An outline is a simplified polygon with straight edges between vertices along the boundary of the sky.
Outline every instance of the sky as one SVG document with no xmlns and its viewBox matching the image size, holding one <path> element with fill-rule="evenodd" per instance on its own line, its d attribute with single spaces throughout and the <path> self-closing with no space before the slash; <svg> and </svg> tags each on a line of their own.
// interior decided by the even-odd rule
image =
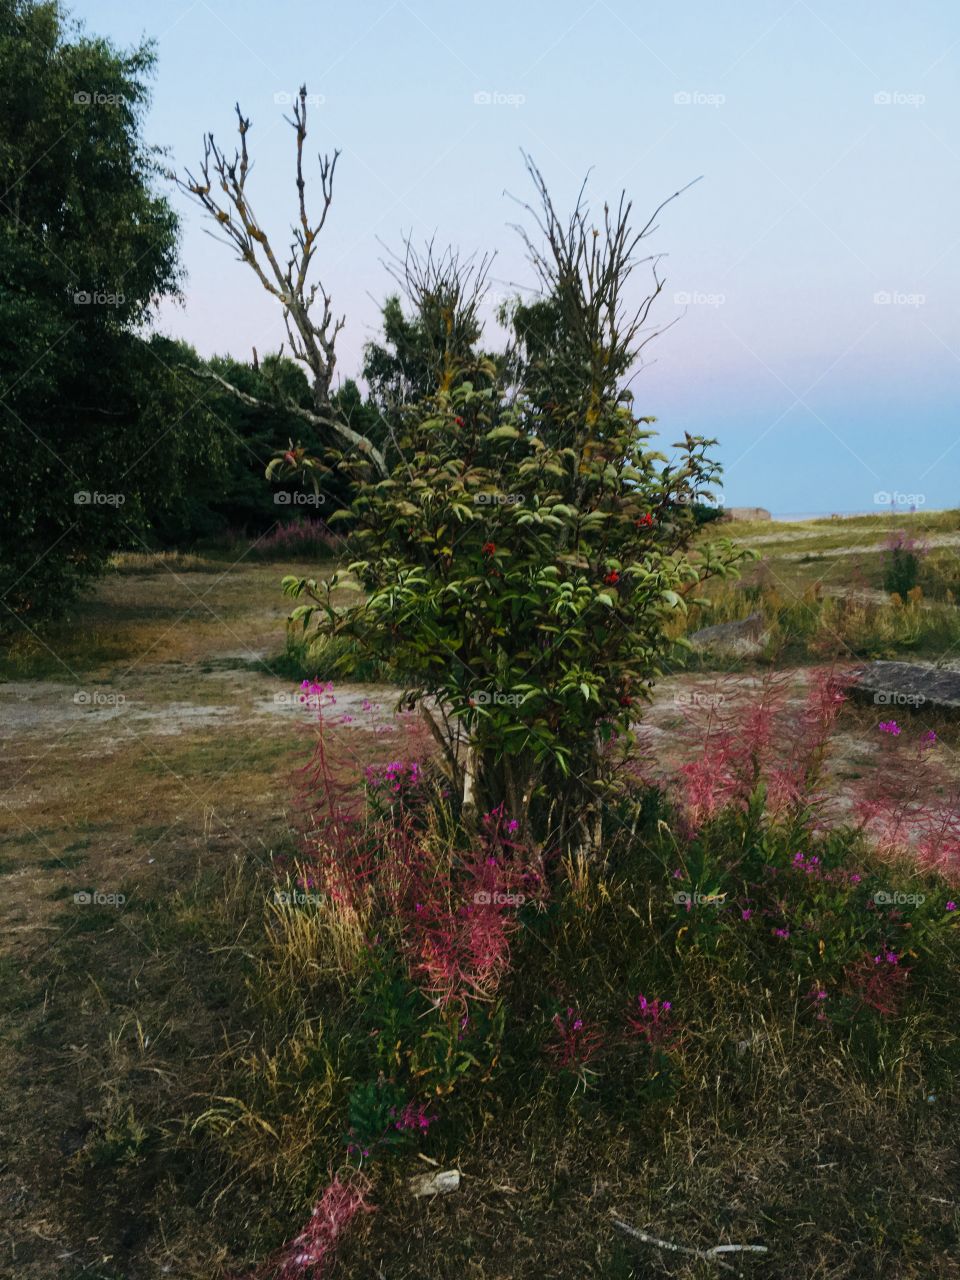
<svg viewBox="0 0 960 1280">
<path fill-rule="evenodd" d="M 494 251 L 489 338 L 496 301 L 534 283 L 516 229 L 532 191 L 521 153 L 534 157 L 559 208 L 569 209 L 585 176 L 592 209 L 626 191 L 641 226 L 665 197 L 701 178 L 661 212 L 645 250 L 658 256 L 666 285 L 650 317 L 663 332 L 648 347 L 634 386 L 637 412 L 655 415 L 665 445 L 690 432 L 718 438 L 726 505 L 762 505 L 777 514 L 873 511 L 891 501 L 930 510 L 960 505 L 960 432 L 956 392 L 960 367 L 958 169 L 960 165 L 960 6 L 946 1 L 748 0 L 649 5 L 632 0 L 489 0 L 479 7 L 432 0 L 161 0 L 85 0 L 71 9 L 88 31 L 128 48 L 145 36 L 155 39 L 159 64 L 145 132 L 180 172 L 196 168 L 206 131 L 233 150 L 236 101 L 252 120 L 250 197 L 260 220 L 284 247 L 295 208 L 293 133 L 283 100 L 305 82 L 309 91 L 307 199 L 320 188 L 315 153 L 340 148 L 334 200 L 316 259 L 317 275 L 347 321 L 337 345 L 340 375 L 358 376 L 364 344 L 377 335 L 380 304 L 392 285 L 382 259 L 408 236 L 457 245 L 463 253 Z M 275 351 L 285 337 L 280 309 L 227 247 L 211 239 L 203 212 L 170 189 L 183 221 L 184 307 L 164 306 L 158 327 L 209 355 Z M 641 267 L 633 277 L 639 302 L 650 279 Z"/>
</svg>

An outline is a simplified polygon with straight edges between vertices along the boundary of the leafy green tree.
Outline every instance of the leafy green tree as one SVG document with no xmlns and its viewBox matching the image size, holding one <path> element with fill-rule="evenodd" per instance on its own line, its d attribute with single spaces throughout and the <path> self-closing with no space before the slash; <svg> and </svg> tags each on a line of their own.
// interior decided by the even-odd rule
<svg viewBox="0 0 960 1280">
<path fill-rule="evenodd" d="M 140 336 L 161 298 L 178 293 L 177 224 L 172 208 L 154 189 L 161 157 L 142 140 L 142 119 L 155 55 L 147 43 L 127 53 L 67 28 L 59 5 L 28 0 L 0 0 L 0 444 L 7 462 L 0 480 L 0 615 L 8 622 L 44 616 L 62 607 L 117 546 L 136 545 L 149 529 L 148 506 L 161 507 L 181 492 L 193 467 L 219 465 L 214 422 L 192 382 L 177 368 L 186 354 L 168 340 Z"/>
<path fill-rule="evenodd" d="M 608 766 L 612 739 L 629 740 L 631 722 L 673 649 L 668 624 L 689 593 L 711 576 L 730 574 L 743 554 L 726 542 L 693 544 L 698 525 L 694 507 L 720 475 L 707 450 L 715 442 L 687 434 L 671 458 L 651 447 L 653 418 L 636 416 L 626 379 L 648 337 L 645 323 L 662 283 L 654 270 L 654 289 L 634 312 L 624 306 L 624 288 L 651 223 L 634 233 L 625 201 L 595 229 L 581 198 L 568 224 L 561 224 L 537 170 L 529 167 L 540 192 L 544 248 L 527 241 L 543 294 L 541 304 L 513 309 L 514 343 L 500 365 L 479 356 L 470 363 L 448 349 L 437 367 L 432 393 L 404 406 L 393 469 L 383 478 L 366 462 L 351 464 L 360 488 L 348 511 L 356 554 L 348 570 L 363 594 L 358 604 L 342 611 L 331 598 L 347 581 L 285 580 L 290 595 L 309 598 L 293 612 L 305 625 L 318 616 L 325 633 L 350 637 L 371 655 L 407 674 L 409 701 L 419 704 L 438 742 L 465 812 L 504 804 L 526 834 L 592 853 L 601 842 L 603 807 L 614 781 Z M 272 470 L 282 476 L 295 466 L 279 457 Z"/>
</svg>

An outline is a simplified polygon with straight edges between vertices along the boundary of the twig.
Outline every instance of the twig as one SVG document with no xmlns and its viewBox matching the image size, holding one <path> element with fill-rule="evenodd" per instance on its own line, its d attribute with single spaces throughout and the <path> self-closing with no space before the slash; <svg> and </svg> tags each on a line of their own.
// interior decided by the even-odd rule
<svg viewBox="0 0 960 1280">
<path fill-rule="evenodd" d="M 734 1267 L 720 1259 L 717 1255 L 724 1253 L 742 1252 L 765 1253 L 769 1252 L 765 1246 L 732 1244 L 715 1246 L 706 1250 L 695 1249 L 669 1242 L 648 1234 L 634 1227 L 619 1217 L 615 1211 L 610 1211 L 614 1225 L 628 1235 L 645 1243 L 651 1244 L 663 1249 L 678 1252 L 712 1262 L 719 1267 L 729 1271 L 735 1271 Z"/>
</svg>

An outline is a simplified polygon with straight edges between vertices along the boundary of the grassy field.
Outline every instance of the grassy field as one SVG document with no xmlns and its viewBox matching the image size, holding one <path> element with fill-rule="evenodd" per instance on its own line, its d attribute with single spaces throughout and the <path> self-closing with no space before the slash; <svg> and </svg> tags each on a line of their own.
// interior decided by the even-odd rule
<svg viewBox="0 0 960 1280">
<path fill-rule="evenodd" d="M 702 1277 L 733 1271 L 756 1277 L 948 1278 L 960 1276 L 956 1104 L 958 953 L 957 869 L 877 847 L 849 821 L 857 803 L 881 796 L 936 816 L 954 804 L 959 726 L 948 717 L 904 711 L 897 741 L 878 735 L 875 709 L 845 705 L 831 728 L 816 805 L 825 829 L 769 829 L 751 812 L 690 827 L 690 792 L 673 784 L 717 742 L 694 712 L 723 705 L 740 735 L 757 700 L 774 706 L 769 794 L 800 749 L 812 667 L 886 656 L 960 664 L 956 595 L 960 513 L 724 527 L 763 557 L 676 631 L 761 612 L 766 638 L 753 658 L 699 657 L 669 672 L 643 721 L 643 785 L 637 805 L 612 814 L 604 863 L 552 869 L 549 900 L 528 903 L 505 928 L 506 966 L 487 999 L 470 1002 L 467 1027 L 424 995 L 397 960 L 414 925 L 373 887 L 352 915 L 331 903 L 277 904 L 277 884 L 293 889 L 317 805 L 303 772 L 316 743 L 316 719 L 296 699 L 299 678 L 327 675 L 330 658 L 286 637 L 279 578 L 317 566 L 206 555 L 124 556 L 69 621 L 38 634 L 20 632 L 1 659 L 0 866 L 3 936 L 0 1059 L 0 1275 L 23 1280 L 187 1280 L 250 1275 L 298 1232 L 333 1176 L 365 1196 L 324 1276 L 419 1277 Z M 423 745 L 411 720 L 393 715 L 398 691 L 362 668 L 325 719 L 335 781 L 357 781 L 366 766 L 412 757 Z M 883 579 L 892 524 L 928 541 L 914 595 L 891 600 Z M 450 887 L 459 881 L 441 808 L 417 837 Z M 386 1109 L 397 1080 L 427 1106 L 426 1123 L 398 1132 Z M 439 1169 L 462 1172 L 455 1193 L 414 1200 L 407 1179 Z M 924 900 L 882 917 L 868 895 L 883 888 Z M 723 896 L 724 909 L 677 906 L 676 887 Z M 719 1244 L 753 1246 L 756 1252 L 701 1254 Z M 367 946 L 368 933 L 384 940 L 386 960 Z"/>
</svg>

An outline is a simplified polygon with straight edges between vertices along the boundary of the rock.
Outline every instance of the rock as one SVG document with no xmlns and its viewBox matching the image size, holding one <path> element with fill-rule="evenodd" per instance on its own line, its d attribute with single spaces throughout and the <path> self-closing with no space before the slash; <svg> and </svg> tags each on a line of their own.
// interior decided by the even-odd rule
<svg viewBox="0 0 960 1280">
<path fill-rule="evenodd" d="M 694 632 L 688 638 L 694 649 L 710 649 L 716 652 L 724 652 L 732 656 L 744 657 L 755 656 L 763 650 L 765 638 L 765 622 L 762 614 L 754 613 L 741 620 L 713 625 Z"/>
<path fill-rule="evenodd" d="M 720 517 L 722 521 L 772 521 L 772 515 L 769 510 L 759 507 L 733 507 L 724 509 Z"/>
<path fill-rule="evenodd" d="M 413 1196 L 420 1197 L 443 1193 L 453 1192 L 460 1187 L 460 1170 L 449 1170 L 435 1173 L 425 1173 L 408 1180 L 408 1186 Z"/>
<path fill-rule="evenodd" d="M 849 692 L 859 700 L 868 701 L 892 714 L 899 710 L 920 708 L 956 712 L 960 711 L 960 671 L 944 667 L 892 661 L 875 661 L 851 673 Z"/>
</svg>

